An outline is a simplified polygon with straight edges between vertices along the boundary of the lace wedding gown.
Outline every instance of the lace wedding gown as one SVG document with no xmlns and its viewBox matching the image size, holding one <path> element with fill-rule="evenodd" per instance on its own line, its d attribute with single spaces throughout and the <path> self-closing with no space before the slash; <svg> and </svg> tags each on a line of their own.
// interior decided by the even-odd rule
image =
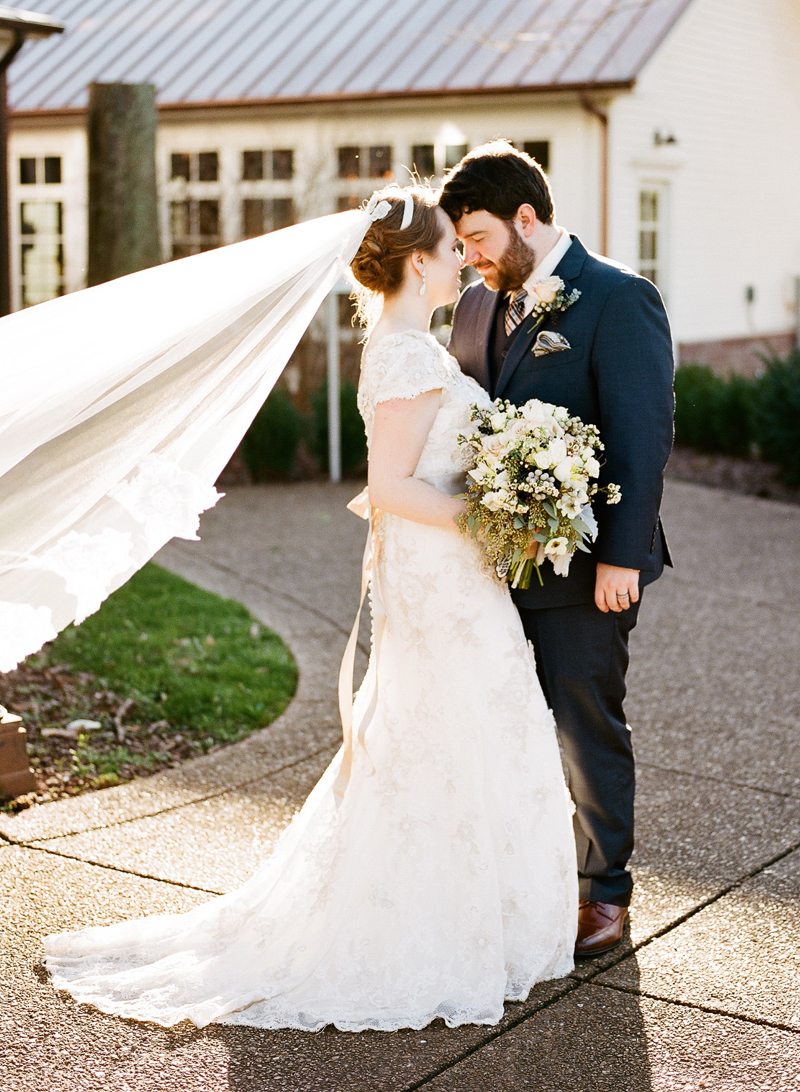
<svg viewBox="0 0 800 1092">
<path fill-rule="evenodd" d="M 375 521 L 375 577 L 386 621 L 354 708 L 354 722 L 363 720 L 366 702 L 374 703 L 364 746 L 355 746 L 349 779 L 341 800 L 334 791 L 342 759 L 341 749 L 283 836 L 271 858 L 243 887 L 185 914 L 150 917 L 46 938 L 46 962 L 55 986 L 108 1013 L 169 1026 L 183 1020 L 314 1030 L 331 1023 L 341 1030 L 421 1028 L 439 1016 L 449 1025 L 497 1023 L 505 1000 L 523 1000 L 536 982 L 566 975 L 571 969 L 577 917 L 577 878 L 572 828 L 554 728 L 536 677 L 533 656 L 506 588 L 482 571 L 476 543 L 457 533 L 382 514 Z M 430 335 L 410 332 L 384 338 L 365 352 L 358 402 L 370 437 L 377 403 L 441 388 L 441 404 L 415 474 L 450 494 L 463 490 L 465 466 L 456 438 L 468 422 L 468 404 L 489 398 Z"/>
</svg>

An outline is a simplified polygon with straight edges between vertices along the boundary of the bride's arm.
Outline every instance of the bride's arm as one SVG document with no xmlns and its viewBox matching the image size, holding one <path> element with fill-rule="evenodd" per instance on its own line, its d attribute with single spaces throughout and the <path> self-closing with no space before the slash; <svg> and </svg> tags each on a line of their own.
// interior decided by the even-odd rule
<svg viewBox="0 0 800 1092">
<path fill-rule="evenodd" d="M 413 476 L 440 404 L 441 390 L 432 390 L 412 399 L 394 399 L 377 404 L 369 457 L 368 486 L 370 503 L 373 507 L 412 521 L 455 530 L 455 519 L 464 509 L 463 502 L 438 490 L 433 486 Z"/>
</svg>

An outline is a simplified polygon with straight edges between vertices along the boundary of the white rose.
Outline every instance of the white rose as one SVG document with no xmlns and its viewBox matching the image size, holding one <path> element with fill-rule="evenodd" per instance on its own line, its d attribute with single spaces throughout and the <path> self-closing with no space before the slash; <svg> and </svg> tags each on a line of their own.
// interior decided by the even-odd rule
<svg viewBox="0 0 800 1092">
<path fill-rule="evenodd" d="M 545 450 L 536 452 L 533 456 L 533 461 L 538 468 L 545 470 L 550 468 L 552 464 L 552 458 L 549 452 L 546 448 Z"/>
<path fill-rule="evenodd" d="M 491 492 L 485 494 L 481 502 L 484 507 L 493 512 L 499 511 L 503 508 L 499 501 L 498 494 Z"/>
<path fill-rule="evenodd" d="M 530 290 L 530 295 L 534 300 L 544 304 L 552 304 L 556 300 L 558 293 L 564 287 L 564 283 L 559 277 L 551 276 L 535 283 Z"/>
<path fill-rule="evenodd" d="M 567 447 L 565 441 L 560 438 L 554 438 L 549 444 L 548 449 L 552 464 L 558 464 L 567 459 Z"/>
<path fill-rule="evenodd" d="M 499 455 L 503 452 L 505 444 L 504 438 L 500 435 L 492 435 L 488 436 L 483 436 L 481 441 L 483 449 L 493 455 Z"/>
<path fill-rule="evenodd" d="M 571 458 L 564 458 L 553 470 L 554 475 L 560 482 L 567 482 L 571 479 L 573 472 L 574 460 Z"/>
<path fill-rule="evenodd" d="M 522 415 L 525 420 L 538 422 L 548 416 L 545 405 L 539 399 L 531 399 L 520 408 Z"/>
<path fill-rule="evenodd" d="M 491 415 L 490 420 L 491 427 L 497 432 L 501 431 L 506 425 L 508 418 L 506 412 L 498 411 Z"/>
<path fill-rule="evenodd" d="M 585 459 L 584 465 L 586 473 L 591 477 L 598 477 L 600 472 L 600 465 L 598 460 L 593 456 Z"/>
</svg>

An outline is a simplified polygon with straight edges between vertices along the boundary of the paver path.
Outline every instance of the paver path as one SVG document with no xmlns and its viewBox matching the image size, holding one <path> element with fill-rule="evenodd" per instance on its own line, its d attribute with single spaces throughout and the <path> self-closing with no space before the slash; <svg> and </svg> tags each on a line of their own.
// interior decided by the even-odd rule
<svg viewBox="0 0 800 1092">
<path fill-rule="evenodd" d="M 203 520 L 202 544 L 172 543 L 160 554 L 160 563 L 210 589 L 239 599 L 288 640 L 301 666 L 298 694 L 284 716 L 262 732 L 228 749 L 157 777 L 0 819 L 0 968 L 0 1071 L 6 1092 L 109 1090 L 147 1092 L 360 1090 L 640 1092 L 651 1089 L 800 1090 L 800 665 L 800 508 L 671 481 L 665 499 L 665 521 L 679 568 L 649 589 L 633 644 L 629 707 L 639 767 L 636 890 L 630 944 L 580 967 L 570 980 L 537 988 L 524 1005 L 510 1005 L 500 1027 L 377 1034 L 262 1032 L 242 1028 L 160 1029 L 110 1018 L 52 993 L 39 962 L 43 933 L 147 913 L 184 909 L 237 885 L 256 868 L 339 744 L 334 685 L 337 667 L 355 609 L 365 525 L 343 509 L 358 484 L 237 488 Z"/>
</svg>

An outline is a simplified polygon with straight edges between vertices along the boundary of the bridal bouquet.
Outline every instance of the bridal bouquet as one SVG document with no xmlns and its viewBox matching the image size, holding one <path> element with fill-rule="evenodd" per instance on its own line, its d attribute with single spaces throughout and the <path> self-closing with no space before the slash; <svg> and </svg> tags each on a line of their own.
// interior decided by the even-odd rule
<svg viewBox="0 0 800 1092">
<path fill-rule="evenodd" d="M 618 503 L 622 496 L 618 485 L 599 486 L 596 481 L 600 471 L 599 453 L 604 450 L 597 427 L 570 416 L 567 409 L 533 399 L 519 407 L 498 399 L 491 408 L 471 407 L 471 430 L 457 440 L 471 451 L 475 464 L 467 476 L 466 514 L 458 521 L 462 530 L 480 538 L 484 553 L 500 578 L 507 578 L 515 588 L 528 588 L 534 571 L 542 584 L 540 565 L 549 558 L 557 575 L 566 576 L 575 550 L 589 551 L 585 539 L 596 539 L 597 529 L 590 502 L 598 492 L 605 492 L 608 504 Z"/>
</svg>

